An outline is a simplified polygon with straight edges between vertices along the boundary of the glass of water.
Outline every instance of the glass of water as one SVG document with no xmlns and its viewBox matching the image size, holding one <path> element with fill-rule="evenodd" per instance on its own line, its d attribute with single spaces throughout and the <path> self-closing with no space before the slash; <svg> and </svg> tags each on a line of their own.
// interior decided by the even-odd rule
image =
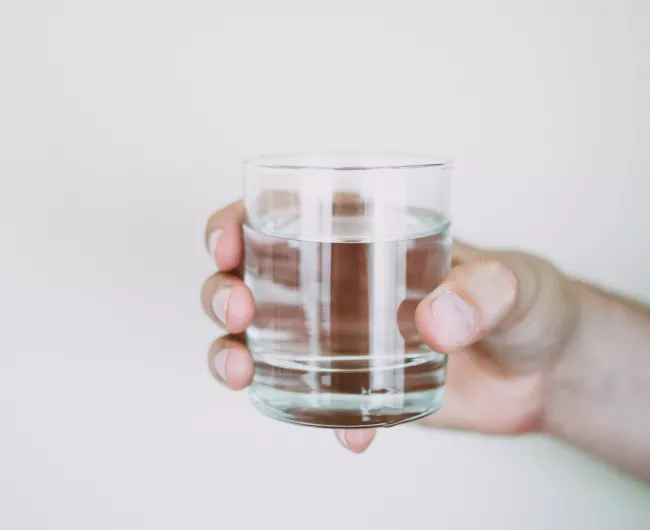
<svg viewBox="0 0 650 530">
<path fill-rule="evenodd" d="M 257 313 L 246 337 L 257 367 L 250 390 L 254 406 L 270 417 L 298 424 L 334 428 L 364 428 L 395 425 L 431 414 L 441 406 L 444 391 L 446 356 L 427 347 L 420 339 L 414 321 L 414 312 L 421 299 L 439 285 L 449 270 L 451 257 L 450 210 L 450 163 L 424 157 L 380 156 L 295 156 L 267 156 L 245 162 L 245 280 L 255 299 Z"/>
</svg>

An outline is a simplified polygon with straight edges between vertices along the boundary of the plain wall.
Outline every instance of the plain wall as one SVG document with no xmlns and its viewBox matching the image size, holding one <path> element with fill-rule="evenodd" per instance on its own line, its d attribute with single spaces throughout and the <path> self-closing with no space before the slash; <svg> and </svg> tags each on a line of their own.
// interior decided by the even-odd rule
<svg viewBox="0 0 650 530">
<path fill-rule="evenodd" d="M 650 303 L 650 4 L 645 0 L 453 1 L 176 1 L 0 0 L 0 528 L 38 530 L 271 528 L 296 529 L 368 528 L 387 529 L 650 529 L 650 488 L 554 441 L 535 436 L 505 439 L 404 427 L 380 432 L 374 446 L 360 458 L 341 449 L 329 432 L 290 426 L 266 419 L 251 409 L 245 394 L 220 389 L 207 372 L 207 347 L 219 332 L 200 312 L 198 292 L 213 268 L 203 246 L 204 223 L 210 213 L 239 196 L 241 157 L 266 152 L 381 149 L 430 153 L 455 159 L 454 232 L 478 245 L 519 247 L 548 257 L 567 271 Z"/>
</svg>

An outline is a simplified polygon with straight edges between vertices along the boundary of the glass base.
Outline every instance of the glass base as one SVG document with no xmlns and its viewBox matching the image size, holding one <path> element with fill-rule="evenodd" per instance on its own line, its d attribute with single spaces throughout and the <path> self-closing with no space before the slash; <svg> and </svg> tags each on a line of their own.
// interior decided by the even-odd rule
<svg viewBox="0 0 650 530">
<path fill-rule="evenodd" d="M 444 395 L 444 386 L 425 391 L 405 393 L 360 395 L 292 392 L 254 383 L 250 388 L 252 402 L 257 409 L 267 416 L 275 419 L 300 425 L 324 428 L 350 429 L 361 428 L 389 427 L 423 418 L 435 412 L 442 406 Z"/>
</svg>

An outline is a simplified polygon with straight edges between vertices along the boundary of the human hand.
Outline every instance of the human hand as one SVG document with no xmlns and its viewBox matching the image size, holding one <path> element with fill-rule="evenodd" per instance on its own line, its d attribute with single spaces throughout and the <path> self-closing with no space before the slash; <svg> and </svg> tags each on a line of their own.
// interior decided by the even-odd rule
<svg viewBox="0 0 650 530">
<path fill-rule="evenodd" d="M 548 372 L 572 336 L 578 316 L 577 296 L 569 281 L 550 264 L 536 257 L 521 252 L 485 252 L 455 241 L 452 251 L 453 267 L 443 283 L 420 303 L 415 313 L 416 327 L 423 341 L 434 350 L 449 354 L 445 401 L 441 410 L 421 421 L 423 425 L 498 434 L 513 434 L 533 431 L 539 428 L 543 411 L 543 394 Z M 253 359 L 243 340 L 243 333 L 254 317 L 254 300 L 241 277 L 243 252 L 242 226 L 244 213 L 242 202 L 236 202 L 214 214 L 207 223 L 206 244 L 220 272 L 210 277 L 203 285 L 201 297 L 204 310 L 216 322 L 228 331 L 229 335 L 219 339 L 210 348 L 209 363 L 213 376 L 233 390 L 243 389 L 252 381 L 254 370 Z M 371 429 L 336 431 L 339 441 L 353 452 L 363 452 L 373 440 L 375 431 Z"/>
</svg>

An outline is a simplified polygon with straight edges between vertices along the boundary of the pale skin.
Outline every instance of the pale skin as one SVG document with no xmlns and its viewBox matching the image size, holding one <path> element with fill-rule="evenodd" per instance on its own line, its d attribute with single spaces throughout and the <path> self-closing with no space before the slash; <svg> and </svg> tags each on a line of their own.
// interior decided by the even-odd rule
<svg viewBox="0 0 650 530">
<path fill-rule="evenodd" d="M 641 479 L 650 482 L 650 309 L 562 275 L 553 265 L 537 257 L 519 252 L 483 251 L 455 241 L 453 249 L 453 266 L 445 281 L 419 304 L 415 316 L 419 336 L 433 349 L 449 354 L 445 402 L 441 410 L 419 422 L 426 426 L 494 434 L 518 434 L 544 432 L 568 442 Z M 207 223 L 206 245 L 219 271 L 204 282 L 201 295 L 203 308 L 209 317 L 230 333 L 216 341 L 209 351 L 210 368 L 216 379 L 234 391 L 250 385 L 254 371 L 253 357 L 240 339 L 254 316 L 254 298 L 241 279 L 243 205 L 238 201 L 214 214 Z M 374 429 L 337 431 L 338 440 L 353 453 L 363 453 L 375 439 Z"/>
</svg>

